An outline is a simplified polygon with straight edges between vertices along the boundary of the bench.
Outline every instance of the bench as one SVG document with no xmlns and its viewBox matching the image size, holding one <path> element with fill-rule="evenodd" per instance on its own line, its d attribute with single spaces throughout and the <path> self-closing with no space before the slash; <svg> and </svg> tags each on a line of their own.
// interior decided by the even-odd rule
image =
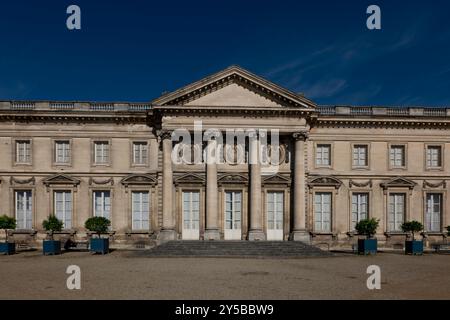
<svg viewBox="0 0 450 320">
<path fill-rule="evenodd" d="M 436 253 L 443 252 L 450 252 L 450 243 L 434 243 L 436 244 L 432 244 L 432 248 L 434 249 Z"/>
<path fill-rule="evenodd" d="M 89 241 L 74 241 L 70 239 L 67 239 L 64 243 L 64 249 L 67 250 L 88 250 L 89 248 Z"/>
</svg>

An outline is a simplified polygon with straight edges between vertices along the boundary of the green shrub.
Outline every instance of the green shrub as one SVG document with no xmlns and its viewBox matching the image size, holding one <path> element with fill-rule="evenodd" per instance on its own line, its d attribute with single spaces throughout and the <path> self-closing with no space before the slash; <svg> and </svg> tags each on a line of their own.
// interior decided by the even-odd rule
<svg viewBox="0 0 450 320">
<path fill-rule="evenodd" d="M 414 240 L 414 236 L 416 232 L 419 232 L 423 230 L 423 224 L 419 222 L 414 220 L 412 221 L 403 223 L 401 226 L 402 231 L 405 232 L 410 232 L 412 235 L 412 240 Z"/>
<path fill-rule="evenodd" d="M 99 238 L 102 233 L 106 233 L 108 231 L 108 227 L 112 224 L 111 223 L 107 218 L 101 217 L 92 217 L 88 219 L 87 219 L 85 223 L 85 228 L 93 232 L 97 233 L 97 234 Z"/>
<path fill-rule="evenodd" d="M 50 232 L 50 236 L 53 241 L 53 233 L 61 231 L 63 227 L 63 222 L 60 220 L 54 215 L 50 215 L 47 220 L 44 220 L 42 224 L 42 225 L 45 230 Z"/>
<path fill-rule="evenodd" d="M 448 232 L 449 237 L 450 235 L 450 226 L 447 226 L 446 228 Z"/>
<path fill-rule="evenodd" d="M 360 221 L 356 224 L 355 228 L 358 232 L 358 234 L 362 234 L 368 236 L 366 237 L 370 238 L 375 234 L 379 224 L 379 220 L 374 218 L 370 218 L 372 219 L 364 219 Z"/>
<path fill-rule="evenodd" d="M 8 229 L 15 229 L 16 227 L 16 219 L 5 215 L 1 215 L 3 216 L 0 216 L 0 229 L 6 230 L 5 231 L 5 241 L 8 242 Z"/>
</svg>

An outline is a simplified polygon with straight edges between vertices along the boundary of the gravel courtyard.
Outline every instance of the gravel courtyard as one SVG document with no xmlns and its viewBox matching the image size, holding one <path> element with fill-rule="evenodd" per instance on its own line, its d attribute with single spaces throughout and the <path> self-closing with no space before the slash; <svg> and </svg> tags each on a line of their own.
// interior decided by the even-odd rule
<svg viewBox="0 0 450 320">
<path fill-rule="evenodd" d="M 13 256 L 0 256 L 0 299 L 375 299 L 450 299 L 450 255 L 427 254 L 423 256 L 406 256 L 396 253 L 381 253 L 372 257 L 367 257 L 345 254 L 335 257 L 317 258 L 281 259 L 181 258 L 150 258 L 133 251 L 116 251 L 104 256 L 94 256 L 86 252 L 66 253 L 60 256 L 43 256 L 40 251 L 19 253 Z M 81 290 L 68 290 L 66 286 L 67 277 L 66 270 L 69 265 L 78 265 L 81 269 Z M 378 265 L 381 269 L 381 290 L 368 290 L 366 284 L 367 277 L 366 270 L 369 265 Z"/>
</svg>

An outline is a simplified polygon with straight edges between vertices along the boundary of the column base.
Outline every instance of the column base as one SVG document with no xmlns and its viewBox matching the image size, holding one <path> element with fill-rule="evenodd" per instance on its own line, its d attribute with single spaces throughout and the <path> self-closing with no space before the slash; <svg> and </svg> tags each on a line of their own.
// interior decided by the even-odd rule
<svg viewBox="0 0 450 320">
<path fill-rule="evenodd" d="M 295 230 L 291 233 L 290 238 L 290 240 L 293 241 L 300 241 L 305 243 L 310 244 L 310 235 L 308 231 L 304 230 Z"/>
<path fill-rule="evenodd" d="M 266 237 L 263 231 L 261 230 L 250 230 L 248 234 L 248 240 L 251 241 L 262 241 L 266 240 Z"/>
<path fill-rule="evenodd" d="M 161 241 L 165 241 L 176 240 L 177 238 L 177 234 L 175 231 L 175 230 L 168 229 L 164 229 L 160 231 L 159 236 L 159 240 Z"/>
<path fill-rule="evenodd" d="M 220 233 L 218 229 L 208 229 L 210 230 L 205 230 L 204 236 L 204 240 L 220 240 Z"/>
</svg>

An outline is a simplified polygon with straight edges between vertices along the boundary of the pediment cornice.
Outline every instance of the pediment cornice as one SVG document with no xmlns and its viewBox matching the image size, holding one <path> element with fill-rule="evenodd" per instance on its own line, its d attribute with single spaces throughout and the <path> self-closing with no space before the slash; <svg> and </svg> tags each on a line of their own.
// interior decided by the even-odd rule
<svg viewBox="0 0 450 320">
<path fill-rule="evenodd" d="M 166 94 L 152 101 L 152 105 L 157 106 L 182 106 L 192 102 L 199 98 L 226 86 L 235 83 L 252 91 L 283 106 L 297 108 L 302 108 L 314 110 L 317 107 L 315 103 L 304 97 L 296 94 L 273 83 L 247 71 L 237 66 L 233 66 L 224 70 L 198 81 L 184 87 L 171 93 Z"/>
<path fill-rule="evenodd" d="M 416 186 L 416 183 L 413 181 L 406 178 L 400 177 L 396 177 L 392 179 L 379 185 L 385 190 L 389 188 L 401 187 L 405 188 L 412 189 Z"/>
<path fill-rule="evenodd" d="M 55 185 L 71 185 L 75 187 L 75 186 L 79 185 L 81 181 L 78 179 L 65 174 L 58 174 L 51 176 L 43 180 L 43 184 L 48 187 L 48 186 Z"/>
</svg>

